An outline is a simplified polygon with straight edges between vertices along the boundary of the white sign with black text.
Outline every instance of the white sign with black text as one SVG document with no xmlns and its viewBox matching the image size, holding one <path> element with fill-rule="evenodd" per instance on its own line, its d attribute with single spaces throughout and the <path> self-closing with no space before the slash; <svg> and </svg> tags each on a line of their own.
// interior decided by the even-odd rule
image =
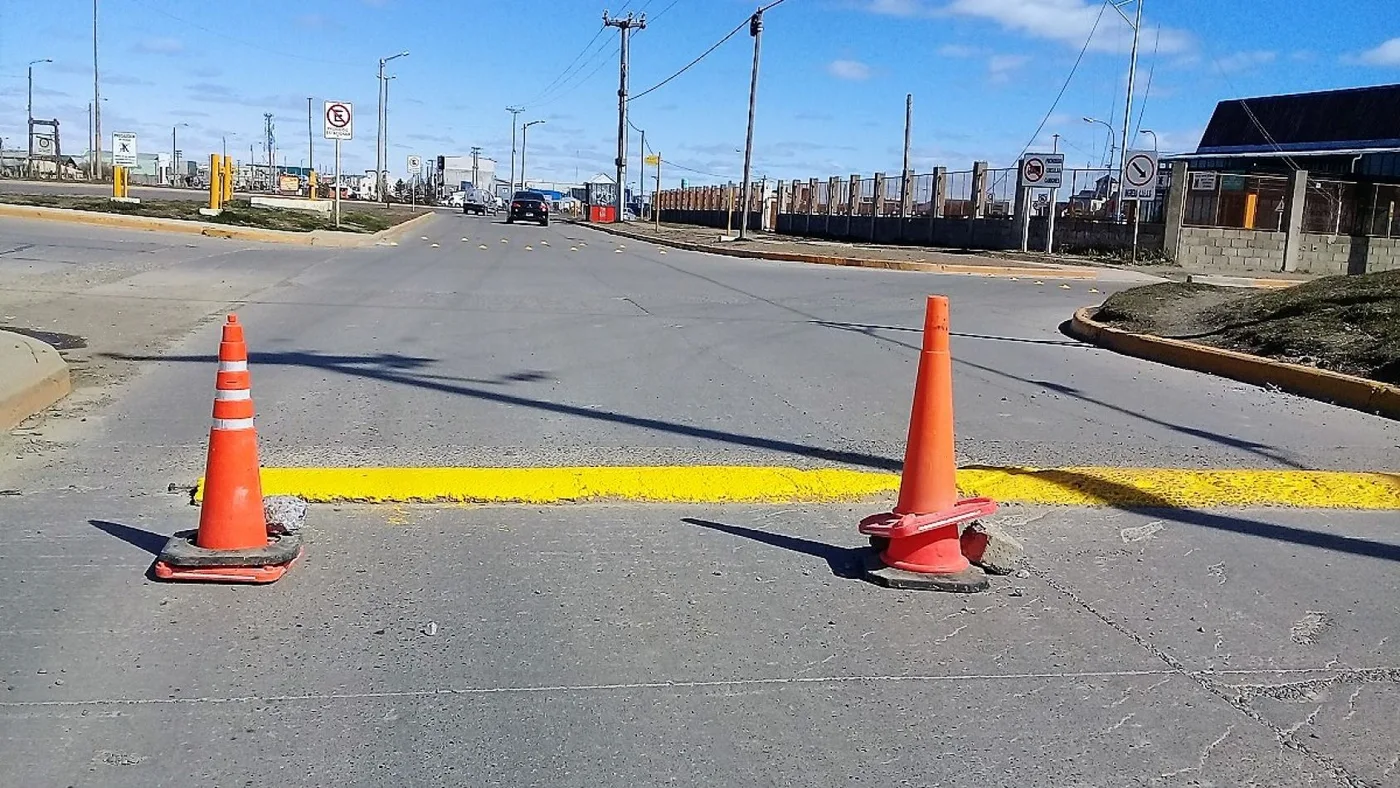
<svg viewBox="0 0 1400 788">
<path fill-rule="evenodd" d="M 1218 176 L 1217 172 L 1190 172 L 1190 189 L 1193 191 L 1211 191 L 1215 190 L 1217 186 Z"/>
<path fill-rule="evenodd" d="M 112 136 L 112 166 L 129 167 L 136 167 L 138 163 L 137 144 L 137 134 L 130 132 L 115 132 Z"/>
<path fill-rule="evenodd" d="M 351 140 L 353 136 L 353 106 L 351 102 L 325 101 L 324 106 L 324 138 L 330 140 Z"/>
<path fill-rule="evenodd" d="M 1062 186 L 1064 154 L 1029 153 L 1022 158 L 1019 170 L 1019 186 L 1023 188 L 1058 188 Z"/>
<path fill-rule="evenodd" d="M 1158 160 L 1157 151 L 1128 151 L 1124 168 L 1123 198 L 1129 200 L 1155 200 L 1157 190 Z"/>
</svg>

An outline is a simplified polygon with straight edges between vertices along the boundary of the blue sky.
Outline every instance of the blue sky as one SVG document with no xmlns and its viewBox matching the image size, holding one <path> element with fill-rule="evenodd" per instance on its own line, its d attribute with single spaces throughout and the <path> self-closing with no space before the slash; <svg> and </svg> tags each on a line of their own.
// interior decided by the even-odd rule
<svg viewBox="0 0 1400 788">
<path fill-rule="evenodd" d="M 307 156 L 306 97 L 354 101 L 357 137 L 342 148 L 346 172 L 373 166 L 377 58 L 407 49 L 412 55 L 391 64 L 390 168 L 401 173 L 406 155 L 464 154 L 475 144 L 507 167 L 510 151 L 510 103 L 528 107 L 521 119 L 546 119 L 530 133 L 530 176 L 566 179 L 612 169 L 616 135 L 617 32 L 600 30 L 603 6 L 593 0 L 308 0 L 219 4 L 180 0 L 99 0 L 104 137 L 117 130 L 138 132 L 142 150 L 168 149 L 172 123 L 187 154 L 216 152 L 223 134 L 240 160 L 260 137 L 263 112 L 275 113 L 279 146 L 293 164 Z M 899 170 L 905 93 L 914 93 L 913 164 L 922 173 L 938 164 L 964 170 L 978 157 L 1003 166 L 1013 161 L 1046 115 L 1100 13 L 1096 0 L 788 0 L 765 16 L 755 170 L 773 179 Z M 1143 28 L 1137 98 L 1146 102 L 1140 125 L 1156 131 L 1163 150 L 1193 149 L 1216 101 L 1224 98 L 1400 82 L 1400 22 L 1391 0 L 1297 0 L 1268 4 L 1188 0 L 1148 0 Z M 647 145 L 672 163 L 663 185 L 738 177 L 744 135 L 751 42 L 745 28 L 683 76 L 631 104 L 632 121 L 647 132 Z M 35 115 L 60 118 L 67 149 L 83 149 L 92 84 L 91 2 L 0 0 L 0 133 L 9 148 L 23 144 L 26 63 L 46 56 L 56 62 L 36 66 Z M 1111 7 L 1104 14 L 1072 81 L 1032 148 L 1048 150 L 1051 134 L 1060 133 L 1071 167 L 1101 161 L 1108 131 L 1080 120 L 1088 114 L 1121 126 L 1129 28 Z M 611 12 L 646 11 L 650 24 L 633 36 L 632 88 L 635 94 L 673 73 L 747 18 L 752 0 L 607 0 Z M 330 143 L 320 139 L 319 117 L 315 140 L 317 164 L 330 164 Z M 632 134 L 629 179 L 635 179 L 637 138 Z"/>
</svg>

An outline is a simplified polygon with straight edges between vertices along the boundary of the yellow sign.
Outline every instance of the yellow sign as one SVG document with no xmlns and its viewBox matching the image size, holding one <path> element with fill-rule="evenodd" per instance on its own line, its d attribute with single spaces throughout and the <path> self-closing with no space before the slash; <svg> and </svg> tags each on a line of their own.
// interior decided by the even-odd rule
<svg viewBox="0 0 1400 788">
<path fill-rule="evenodd" d="M 655 166 L 659 165 L 661 161 L 659 154 L 645 156 L 644 161 L 646 165 Z"/>
</svg>

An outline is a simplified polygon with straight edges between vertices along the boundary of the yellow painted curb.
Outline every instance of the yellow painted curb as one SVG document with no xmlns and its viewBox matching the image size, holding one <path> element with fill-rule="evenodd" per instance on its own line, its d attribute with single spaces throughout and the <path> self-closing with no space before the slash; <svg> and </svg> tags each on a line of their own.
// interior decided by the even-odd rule
<svg viewBox="0 0 1400 788">
<path fill-rule="evenodd" d="M 579 225 L 617 236 L 685 250 L 742 258 L 878 269 L 938 273 L 977 275 L 990 277 L 1033 276 L 1044 278 L 1084 280 L 1097 279 L 1100 270 L 1094 268 L 1065 266 L 989 266 L 916 262 L 808 254 L 717 246 L 670 239 L 625 231 L 593 223 L 574 222 Z"/>
<path fill-rule="evenodd" d="M 266 468 L 261 471 L 264 495 L 296 495 L 312 502 L 455 502 L 547 504 L 586 501 L 619 501 L 661 503 L 770 503 L 855 501 L 896 494 L 901 479 L 898 474 L 840 469 L 804 469 L 763 466 L 647 466 L 637 467 L 482 468 Z M 990 497 L 1000 502 L 1051 505 L 1186 508 L 1266 506 L 1400 510 L 1400 474 L 1376 472 L 1098 468 L 1091 467 L 1052 469 L 973 467 L 958 470 L 958 485 L 963 495 Z M 196 490 L 197 501 L 202 491 L 202 479 Z"/>
<path fill-rule="evenodd" d="M 1080 339 L 1117 352 L 1174 366 L 1217 375 L 1253 385 L 1272 385 L 1288 392 L 1395 419 L 1400 419 L 1400 386 L 1394 386 L 1367 379 L 1178 340 L 1128 332 L 1113 328 L 1091 319 L 1096 307 L 1086 307 L 1075 312 L 1069 327 L 1071 333 Z"/>
</svg>

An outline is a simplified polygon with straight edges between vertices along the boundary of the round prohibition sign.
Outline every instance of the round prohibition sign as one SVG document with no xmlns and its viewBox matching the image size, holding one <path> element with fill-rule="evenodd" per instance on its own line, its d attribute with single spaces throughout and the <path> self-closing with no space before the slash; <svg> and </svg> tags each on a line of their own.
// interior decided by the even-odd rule
<svg viewBox="0 0 1400 788">
<path fill-rule="evenodd" d="M 1038 183 L 1045 177 L 1046 169 L 1044 161 L 1038 158 L 1033 158 L 1027 160 L 1024 166 L 1024 179 L 1027 183 L 1032 184 Z"/>
<path fill-rule="evenodd" d="M 325 116 L 326 122 L 331 126 L 338 129 L 342 129 L 347 127 L 351 121 L 351 110 L 343 104 L 337 103 L 333 103 L 326 107 Z"/>
<path fill-rule="evenodd" d="M 1140 154 L 1128 158 L 1125 175 L 1128 185 L 1135 187 L 1143 187 L 1153 182 L 1156 176 L 1156 170 L 1151 156 Z"/>
</svg>

